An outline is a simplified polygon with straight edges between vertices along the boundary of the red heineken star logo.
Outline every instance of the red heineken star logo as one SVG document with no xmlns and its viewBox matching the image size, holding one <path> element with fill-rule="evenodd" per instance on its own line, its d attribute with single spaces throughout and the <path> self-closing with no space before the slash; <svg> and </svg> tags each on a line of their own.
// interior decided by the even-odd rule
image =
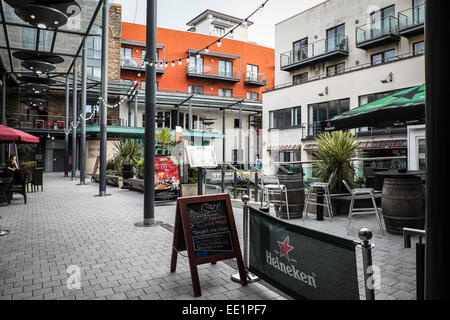
<svg viewBox="0 0 450 320">
<path fill-rule="evenodd" d="M 288 261 L 290 261 L 288 253 L 295 248 L 289 245 L 289 236 L 282 242 L 278 241 L 278 245 L 279 245 L 281 251 L 280 253 L 280 257 L 281 257 L 285 256 Z"/>
</svg>

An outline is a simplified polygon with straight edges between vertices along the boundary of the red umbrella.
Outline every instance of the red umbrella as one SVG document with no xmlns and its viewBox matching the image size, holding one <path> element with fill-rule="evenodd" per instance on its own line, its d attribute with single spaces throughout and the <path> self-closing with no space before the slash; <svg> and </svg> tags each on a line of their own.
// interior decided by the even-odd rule
<svg viewBox="0 0 450 320">
<path fill-rule="evenodd" d="M 0 125 L 0 143 L 35 143 L 39 143 L 39 138 L 29 134 L 22 131 Z"/>
</svg>

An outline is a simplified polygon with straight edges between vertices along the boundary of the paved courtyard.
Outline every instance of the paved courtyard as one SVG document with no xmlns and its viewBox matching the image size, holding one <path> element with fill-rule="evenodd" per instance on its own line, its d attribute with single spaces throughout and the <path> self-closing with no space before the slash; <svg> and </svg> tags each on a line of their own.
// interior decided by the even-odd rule
<svg viewBox="0 0 450 320">
<path fill-rule="evenodd" d="M 156 219 L 164 225 L 151 228 L 135 228 L 134 223 L 142 221 L 143 209 L 143 194 L 117 188 L 108 188 L 111 197 L 98 198 L 98 184 L 90 183 L 85 186 L 78 186 L 76 181 L 71 181 L 60 174 L 45 174 L 44 192 L 30 193 L 25 206 L 21 197 L 16 195 L 11 206 L 0 207 L 1 225 L 13 232 L 8 236 L 0 238 L 0 299 L 140 299 L 160 300 L 174 299 L 191 300 L 198 299 L 219 300 L 240 299 L 247 300 L 286 299 L 287 297 L 263 282 L 254 283 L 244 287 L 230 280 L 230 276 L 235 270 L 234 263 L 220 262 L 216 265 L 204 265 L 199 267 L 203 297 L 193 298 L 189 267 L 187 258 L 179 257 L 177 272 L 173 274 L 169 272 L 175 210 L 173 202 L 156 207 Z M 354 217 L 351 236 L 346 236 L 345 217 L 339 217 L 332 222 L 326 221 L 318 222 L 311 216 L 304 221 L 298 220 L 292 222 L 310 228 L 357 240 L 357 232 L 362 226 L 374 230 L 374 264 L 381 268 L 381 288 L 376 291 L 377 299 L 415 299 L 415 249 L 403 249 L 402 237 L 387 234 L 381 236 L 374 217 Z M 79 266 L 81 273 L 81 289 L 69 290 L 66 284 L 70 275 L 67 271 L 69 266 Z M 358 249 L 357 254 L 361 296 L 364 297 L 361 254 Z M 242 209 L 235 208 L 235 214 L 239 233 L 242 237 Z"/>
</svg>

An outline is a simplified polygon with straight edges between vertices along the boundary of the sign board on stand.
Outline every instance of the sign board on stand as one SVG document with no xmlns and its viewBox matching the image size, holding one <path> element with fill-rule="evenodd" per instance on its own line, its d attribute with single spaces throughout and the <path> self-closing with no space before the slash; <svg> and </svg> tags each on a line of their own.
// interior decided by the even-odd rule
<svg viewBox="0 0 450 320">
<path fill-rule="evenodd" d="M 192 168 L 216 168 L 218 165 L 215 154 L 215 151 L 214 147 L 208 146 L 198 147 L 200 146 L 190 146 L 186 148 L 189 163 Z"/>
<path fill-rule="evenodd" d="M 247 279 L 235 223 L 233 211 L 229 195 L 222 194 L 208 196 L 179 198 L 177 203 L 173 246 L 172 250 L 171 267 L 171 273 L 176 271 L 178 253 L 187 250 L 195 298 L 201 296 L 201 291 L 197 267 L 199 265 L 232 259 L 236 258 L 240 275 L 242 285 L 247 285 Z"/>
</svg>

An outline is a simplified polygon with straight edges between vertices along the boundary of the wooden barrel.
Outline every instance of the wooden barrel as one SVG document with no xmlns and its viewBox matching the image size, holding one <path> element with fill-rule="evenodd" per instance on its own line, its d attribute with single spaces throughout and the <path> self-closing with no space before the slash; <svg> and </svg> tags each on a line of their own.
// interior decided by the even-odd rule
<svg viewBox="0 0 450 320">
<path fill-rule="evenodd" d="M 302 218 L 304 206 L 305 198 L 305 193 L 303 179 L 303 174 L 296 174 L 294 175 L 279 175 L 277 176 L 279 180 L 280 184 L 286 186 L 288 195 L 289 217 L 291 219 L 298 219 Z M 275 209 L 281 219 L 288 219 L 287 211 L 285 206 L 279 208 L 279 206 L 275 205 Z"/>
<path fill-rule="evenodd" d="M 420 177 L 409 177 L 407 178 L 385 178 L 383 188 L 382 203 L 383 215 L 387 231 L 394 234 L 402 234 L 404 228 L 424 229 L 425 219 L 425 190 Z"/>
</svg>

